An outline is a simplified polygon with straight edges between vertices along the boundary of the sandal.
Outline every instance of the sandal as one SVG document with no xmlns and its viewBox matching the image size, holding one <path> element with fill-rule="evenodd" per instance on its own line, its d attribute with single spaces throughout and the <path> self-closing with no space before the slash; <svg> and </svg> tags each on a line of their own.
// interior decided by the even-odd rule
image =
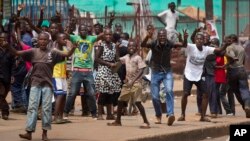
<svg viewBox="0 0 250 141">
<path fill-rule="evenodd" d="M 144 123 L 139 127 L 142 129 L 147 129 L 151 128 L 149 124 L 148 123 Z"/>
<path fill-rule="evenodd" d="M 211 120 L 209 118 L 205 117 L 202 118 L 201 116 L 200 121 L 203 122 L 211 122 Z"/>
<path fill-rule="evenodd" d="M 99 116 L 98 115 L 97 120 L 103 120 L 105 119 L 101 116 Z"/>
<path fill-rule="evenodd" d="M 115 120 L 115 116 L 113 115 L 108 115 L 106 118 L 106 120 Z"/>
<path fill-rule="evenodd" d="M 161 124 L 161 117 L 156 117 L 156 121 L 153 123 L 157 124 Z"/>
<path fill-rule="evenodd" d="M 210 117 L 213 118 L 217 118 L 217 114 L 211 114 Z"/>
<path fill-rule="evenodd" d="M 51 122 L 53 124 L 62 124 L 66 123 L 64 120 L 60 119 L 56 119 Z"/>
<path fill-rule="evenodd" d="M 122 124 L 117 122 L 110 122 L 112 123 L 107 123 L 108 126 L 122 126 Z"/>
<path fill-rule="evenodd" d="M 42 134 L 42 140 L 45 141 L 49 141 L 48 137 L 46 136 L 48 135 Z"/>
<path fill-rule="evenodd" d="M 185 121 L 185 118 L 182 114 L 182 116 L 178 118 L 178 121 Z"/>
<path fill-rule="evenodd" d="M 24 134 L 19 134 L 19 137 L 23 139 L 32 140 L 32 138 L 31 134 L 26 133 Z"/>
<path fill-rule="evenodd" d="M 244 109 L 246 114 L 246 118 L 250 118 L 250 107 L 245 107 L 245 109 Z"/>
<path fill-rule="evenodd" d="M 174 123 L 175 119 L 175 117 L 176 116 L 172 115 L 168 117 L 168 124 L 167 122 L 168 126 L 170 126 Z"/>
</svg>

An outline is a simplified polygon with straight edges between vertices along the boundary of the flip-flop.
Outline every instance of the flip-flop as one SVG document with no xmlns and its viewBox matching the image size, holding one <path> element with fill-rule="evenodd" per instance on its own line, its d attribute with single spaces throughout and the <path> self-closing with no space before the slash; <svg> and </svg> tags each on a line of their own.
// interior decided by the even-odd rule
<svg viewBox="0 0 250 141">
<path fill-rule="evenodd" d="M 153 123 L 157 124 L 161 124 L 161 121 L 156 121 Z"/>
<path fill-rule="evenodd" d="M 171 115 L 173 116 L 169 116 L 168 119 L 168 124 L 167 122 L 168 126 L 171 126 L 175 120 L 175 116 Z"/>
<path fill-rule="evenodd" d="M 212 121 L 208 118 L 206 117 L 204 117 L 199 120 L 202 122 L 210 122 Z"/>
<path fill-rule="evenodd" d="M 151 128 L 149 124 L 145 123 L 141 125 L 140 128 L 143 129 L 147 129 Z"/>
<path fill-rule="evenodd" d="M 157 124 L 161 124 L 161 118 L 156 117 L 156 119 L 154 123 Z"/>
<path fill-rule="evenodd" d="M 63 122 L 66 123 L 73 123 L 71 121 L 66 119 L 62 119 Z"/>
<path fill-rule="evenodd" d="M 122 124 L 120 123 L 114 122 L 110 122 L 112 123 L 107 123 L 108 126 L 122 126 Z"/>
<path fill-rule="evenodd" d="M 58 119 L 53 121 L 52 120 L 52 124 L 61 124 L 70 123 L 71 121 L 63 119 Z"/>
<path fill-rule="evenodd" d="M 250 118 L 250 107 L 245 107 L 246 118 Z"/>
<path fill-rule="evenodd" d="M 180 116 L 182 117 L 179 117 L 177 121 L 185 121 L 185 117 L 184 116 Z"/>
</svg>

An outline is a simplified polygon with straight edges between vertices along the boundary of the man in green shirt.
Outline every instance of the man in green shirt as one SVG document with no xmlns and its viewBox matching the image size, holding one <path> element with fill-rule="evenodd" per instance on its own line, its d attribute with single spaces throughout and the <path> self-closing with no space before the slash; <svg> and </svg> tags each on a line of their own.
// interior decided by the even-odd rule
<svg viewBox="0 0 250 141">
<path fill-rule="evenodd" d="M 99 39 L 102 35 L 103 34 L 96 36 L 91 36 L 87 35 L 87 26 L 85 25 L 80 25 L 79 28 L 79 35 L 81 36 L 74 35 L 70 35 L 70 39 L 73 43 L 77 43 L 78 47 L 75 51 L 72 58 L 72 74 L 71 89 L 67 98 L 66 105 L 64 111 L 64 112 L 67 116 L 72 108 L 75 99 L 80 90 L 81 85 L 82 83 L 85 89 L 85 93 L 87 97 L 87 104 L 91 113 L 92 117 L 95 118 L 96 116 L 96 106 L 95 91 L 94 86 L 93 67 L 94 61 L 93 57 L 94 53 L 94 49 L 93 45 L 95 41 Z"/>
</svg>

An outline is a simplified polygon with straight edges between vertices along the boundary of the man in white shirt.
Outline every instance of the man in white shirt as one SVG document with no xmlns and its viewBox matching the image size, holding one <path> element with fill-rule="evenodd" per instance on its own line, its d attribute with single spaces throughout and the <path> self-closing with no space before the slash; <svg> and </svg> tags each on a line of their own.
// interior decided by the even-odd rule
<svg viewBox="0 0 250 141">
<path fill-rule="evenodd" d="M 166 26 L 165 29 L 167 30 L 167 34 L 168 40 L 173 41 L 171 42 L 176 42 L 176 41 L 178 37 L 178 32 L 176 30 L 177 22 L 179 19 L 179 12 L 178 12 L 175 10 L 176 6 L 174 2 L 172 2 L 168 4 L 168 7 L 169 9 L 162 12 L 158 14 L 159 20 Z"/>
<path fill-rule="evenodd" d="M 207 46 L 204 46 L 204 37 L 203 33 L 199 32 L 198 32 L 195 37 L 195 44 L 188 44 L 186 48 L 186 52 L 187 56 L 185 69 L 184 71 L 183 92 L 184 92 L 182 97 L 181 106 L 182 111 L 181 116 L 178 120 L 179 121 L 185 121 L 185 114 L 187 103 L 187 98 L 191 93 L 192 85 L 195 84 L 197 88 L 203 95 L 202 103 L 201 116 L 200 121 L 210 122 L 211 121 L 207 118 L 205 116 L 206 111 L 208 103 L 208 95 L 206 92 L 205 78 L 206 77 L 202 76 L 204 63 L 206 58 L 209 54 L 214 54 L 212 53 L 218 54 L 227 48 L 225 46 L 221 48 L 215 48 Z"/>
</svg>

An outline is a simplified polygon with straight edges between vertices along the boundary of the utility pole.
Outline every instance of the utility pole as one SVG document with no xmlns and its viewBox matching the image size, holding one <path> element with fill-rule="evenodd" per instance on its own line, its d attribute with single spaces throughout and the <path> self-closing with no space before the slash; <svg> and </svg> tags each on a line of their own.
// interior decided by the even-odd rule
<svg viewBox="0 0 250 141">
<path fill-rule="evenodd" d="M 236 33 L 238 37 L 239 35 L 239 0 L 236 0 Z"/>
<path fill-rule="evenodd" d="M 3 0 L 0 0 L 0 15 L 1 23 L 2 25 L 3 12 Z"/>
<path fill-rule="evenodd" d="M 177 7 L 180 7 L 181 5 L 181 0 L 177 0 Z"/>
<path fill-rule="evenodd" d="M 108 10 L 108 6 L 106 4 L 105 9 L 105 17 L 104 21 L 105 19 L 105 24 L 103 25 L 107 25 L 107 18 Z"/>
<path fill-rule="evenodd" d="M 206 16 L 206 20 L 213 20 L 213 14 L 214 16 L 213 11 L 213 0 L 205 0 L 205 6 Z"/>
<path fill-rule="evenodd" d="M 225 27 L 226 13 L 226 0 L 222 0 L 222 40 L 224 38 L 225 34 Z"/>
</svg>

